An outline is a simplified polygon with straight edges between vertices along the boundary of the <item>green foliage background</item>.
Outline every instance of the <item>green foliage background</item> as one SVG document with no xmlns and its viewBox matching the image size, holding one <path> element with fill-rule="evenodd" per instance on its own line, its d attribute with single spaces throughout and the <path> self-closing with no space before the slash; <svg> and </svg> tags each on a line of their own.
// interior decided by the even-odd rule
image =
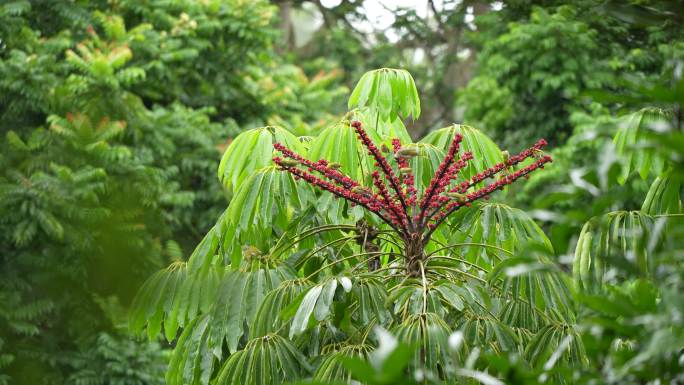
<svg viewBox="0 0 684 385">
<path fill-rule="evenodd" d="M 364 72 L 379 67 L 406 67 L 414 76 L 423 100 L 420 120 L 404 122 L 415 139 L 453 123 L 467 123 L 489 134 L 501 148 L 516 151 L 540 136 L 551 141 L 555 163 L 523 185 L 512 188 L 499 199 L 529 210 L 548 235 L 560 270 L 570 273 L 573 260 L 612 260 L 618 268 L 607 292 L 594 292 L 580 299 L 580 313 L 606 329 L 603 335 L 584 338 L 591 364 L 581 380 L 644 382 L 658 377 L 680 382 L 682 329 L 673 313 L 681 308 L 681 222 L 668 222 L 660 249 L 648 249 L 649 264 L 663 263 L 661 269 L 630 269 L 629 258 L 640 250 L 605 248 L 610 239 L 625 243 L 624 234 L 605 230 L 625 225 L 650 231 L 659 226 L 658 216 L 682 213 L 681 73 L 684 56 L 683 7 L 680 1 L 510 1 L 497 11 L 489 1 L 445 1 L 422 17 L 411 8 L 394 11 L 395 43 L 382 31 L 362 32 L 354 26 L 366 18 L 360 2 L 346 1 L 328 8 L 317 1 L 187 0 L 98 0 L 80 1 L 4 0 L 0 6 L 0 384 L 162 384 L 173 343 L 135 340 L 125 331 L 131 302 L 145 280 L 162 267 L 185 260 L 232 200 L 246 199 L 216 177 L 221 156 L 234 136 L 253 127 L 277 125 L 297 135 L 324 137 L 339 119 L 350 91 Z M 539 371 L 515 365 L 515 357 L 483 356 L 493 373 L 508 383 L 537 384 Z M 304 45 L 292 42 L 293 12 L 315 12 L 324 22 Z M 265 222 L 256 234 L 236 227 L 241 241 L 259 246 L 259 234 L 281 224 Z M 578 270 L 576 278 L 593 290 L 601 290 L 596 273 Z M 664 116 L 670 131 L 650 130 Z M 332 219 L 342 208 L 328 206 Z M 269 173 L 236 177 L 270 178 Z"/>
<path fill-rule="evenodd" d="M 181 260 L 212 224 L 227 200 L 215 175 L 220 155 L 230 139 L 242 126 L 282 121 L 303 133 L 325 122 L 333 102 L 344 92 L 333 74 L 323 73 L 309 78 L 300 68 L 282 61 L 272 50 L 277 33 L 272 24 L 276 8 L 262 1 L 113 1 L 62 2 L 58 1 L 6 1 L 0 4 L 0 129 L 2 133 L 0 165 L 1 302 L 0 323 L 0 383 L 163 383 L 166 357 L 157 344 L 133 343 L 121 330 L 128 304 L 144 279 L 154 270 L 172 261 Z"/>
</svg>

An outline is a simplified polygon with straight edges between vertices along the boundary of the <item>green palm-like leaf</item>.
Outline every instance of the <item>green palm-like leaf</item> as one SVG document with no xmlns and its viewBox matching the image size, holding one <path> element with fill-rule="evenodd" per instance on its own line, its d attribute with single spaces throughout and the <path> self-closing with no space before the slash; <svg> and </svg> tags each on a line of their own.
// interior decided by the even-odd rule
<svg viewBox="0 0 684 385">
<path fill-rule="evenodd" d="M 185 263 L 178 262 L 158 272 L 148 279 L 138 293 L 132 305 L 129 323 L 131 330 L 136 333 L 140 333 L 146 324 L 148 337 L 152 340 L 158 335 L 163 324 L 165 336 L 169 342 L 175 338 L 178 327 L 183 327 L 198 314 L 207 312 L 210 308 L 217 289 L 222 269 L 208 267 L 196 272 L 190 272 Z"/>
<path fill-rule="evenodd" d="M 305 184 L 297 184 L 292 176 L 278 171 L 276 166 L 269 166 L 258 170 L 243 182 L 228 207 L 225 217 L 223 236 L 227 242 L 224 246 L 233 266 L 239 266 L 242 256 L 241 246 L 245 244 L 265 248 L 269 246 L 265 241 L 273 231 L 274 227 L 284 230 L 288 228 L 295 210 L 303 210 L 307 201 L 313 197 L 310 187 Z"/>
<path fill-rule="evenodd" d="M 460 174 L 465 179 L 471 178 L 479 172 L 495 165 L 495 164 L 503 162 L 503 156 L 500 149 L 492 140 L 479 130 L 465 125 L 456 124 L 431 132 L 422 139 L 421 142 L 431 144 L 445 152 L 447 151 L 455 135 L 458 134 L 462 135 L 463 139 L 460 146 L 460 155 L 468 151 L 473 154 L 473 159 L 469 161 L 469 165 L 462 170 Z"/>
<path fill-rule="evenodd" d="M 502 204 L 494 203 L 485 203 L 472 208 L 460 211 L 451 220 L 456 223 L 455 231 L 450 236 L 449 241 L 455 245 L 463 244 L 456 249 L 464 252 L 466 259 L 483 267 L 490 269 L 496 261 L 520 250 L 529 243 L 537 243 L 542 245 L 548 253 L 554 252 L 551 243 L 542 230 L 525 212 Z"/>
<path fill-rule="evenodd" d="M 682 188 L 682 176 L 676 175 L 673 171 L 670 171 L 658 176 L 654 181 L 650 187 L 641 209 L 643 213 L 650 215 L 673 214 L 682 212 L 682 202 L 681 198 Z"/>
<path fill-rule="evenodd" d="M 208 384 L 211 376 L 216 358 L 213 352 L 217 349 L 212 344 L 210 337 L 210 317 L 206 314 L 196 318 L 186 326 L 178 341 L 171 357 L 166 375 L 166 382 L 170 385 L 200 384 L 204 385 Z"/>
<path fill-rule="evenodd" d="M 387 298 L 387 293 L 384 285 L 377 279 L 373 277 L 365 277 L 354 280 L 352 291 L 358 303 L 358 309 L 361 325 L 368 325 L 374 319 L 383 322 L 387 316 L 385 305 Z"/>
<path fill-rule="evenodd" d="M 290 341 L 276 334 L 269 334 L 264 336 L 250 340 L 244 349 L 232 354 L 221 368 L 215 383 L 219 385 L 247 384 L 262 385 L 282 384 L 293 379 L 301 378 L 300 376 L 310 370 L 305 358 Z"/>
<path fill-rule="evenodd" d="M 452 364 L 452 358 L 448 346 L 448 338 L 451 331 L 446 322 L 436 314 L 432 313 L 420 313 L 411 316 L 395 327 L 392 330 L 397 339 L 408 345 L 417 348 L 411 362 L 414 369 L 425 368 L 435 373 L 445 370 L 448 366 Z"/>
<path fill-rule="evenodd" d="M 271 126 L 267 126 L 246 131 L 237 136 L 225 151 L 218 168 L 218 176 L 230 193 L 237 191 L 241 184 L 256 171 L 272 163 L 273 143 L 281 143 L 299 153 L 304 153 L 305 149 L 298 138 L 283 128 Z"/>
<path fill-rule="evenodd" d="M 444 152 L 439 148 L 433 145 L 419 142 L 414 145 L 420 155 L 411 159 L 410 163 L 415 180 L 417 190 L 422 194 L 429 184 L 435 173 L 435 172 L 444 158 Z M 460 177 L 457 181 L 462 181 Z"/>
<path fill-rule="evenodd" d="M 224 232 L 224 213 L 219 218 L 218 223 L 211 228 L 197 246 L 189 258 L 187 263 L 189 271 L 194 272 L 192 273 L 208 268 L 206 267 L 215 262 L 218 254 L 222 237 Z"/>
<path fill-rule="evenodd" d="M 227 342 L 228 350 L 232 353 L 236 351 L 240 340 L 245 333 L 244 326 L 246 322 L 249 326 L 254 322 L 255 316 L 265 297 L 268 293 L 280 284 L 283 280 L 293 278 L 293 273 L 289 272 L 287 268 L 261 269 L 247 272 L 239 271 L 231 271 L 224 276 L 218 289 L 212 313 L 212 317 L 210 326 L 212 331 L 212 340 L 217 343 L 223 339 Z"/>
<path fill-rule="evenodd" d="M 508 314 L 508 319 L 518 326 L 533 324 L 538 324 L 538 317 L 526 313 L 530 311 L 542 313 L 545 318 L 554 319 L 559 318 L 567 322 L 573 321 L 571 295 L 564 276 L 551 261 L 542 256 L 527 256 L 507 258 L 496 265 L 489 275 L 490 284 L 498 285 L 497 279 L 502 281 L 501 291 L 512 298 L 512 302 L 522 302 L 528 305 L 529 310 L 518 304 L 507 310 L 513 311 Z M 523 312 L 520 316 L 529 318 L 517 322 L 513 316 L 519 309 Z"/>
<path fill-rule="evenodd" d="M 312 316 L 315 321 L 322 321 L 327 318 L 330 313 L 332 303 L 338 284 L 338 280 L 334 278 L 322 282 L 308 290 L 294 316 L 290 330 L 290 338 L 303 332 L 307 329 L 310 320 Z"/>
<path fill-rule="evenodd" d="M 609 265 L 608 259 L 617 256 L 626 257 L 640 274 L 648 274 L 649 268 L 649 263 L 647 243 L 654 224 L 653 217 L 637 211 L 615 211 L 601 217 L 593 218 L 584 225 L 577 242 L 573 263 L 573 277 L 577 288 L 590 290 L 598 287 L 602 284 L 604 272 Z"/>
<path fill-rule="evenodd" d="M 586 365 L 586 352 L 581 337 L 576 329 L 569 325 L 552 323 L 546 325 L 539 330 L 528 344 L 525 350 L 525 354 L 532 365 L 537 366 L 546 363 L 551 355 L 555 353 L 564 361 L 569 362 L 572 367 Z"/>
<path fill-rule="evenodd" d="M 367 183 L 370 177 L 370 172 L 373 162 L 362 145 L 357 138 L 356 133 L 347 120 L 344 120 L 322 131 L 310 144 L 310 149 L 308 153 L 308 158 L 313 161 L 325 159 L 332 163 L 337 163 L 341 165 L 340 171 L 352 178 L 362 183 Z M 347 219 L 348 211 L 344 201 L 336 199 L 333 195 L 324 191 L 320 196 L 317 206 L 325 215 L 325 219 L 332 223 L 341 223 L 354 222 L 363 216 L 363 210 L 359 208 L 351 210 L 352 220 Z M 372 129 L 367 130 L 371 133 Z"/>
<path fill-rule="evenodd" d="M 420 115 L 420 99 L 413 78 L 408 71 L 397 69 L 383 68 L 365 73 L 359 81 L 350 96 L 348 103 L 349 110 L 355 107 L 361 108 L 369 107 L 379 115 L 380 119 L 393 121 L 399 116 L 405 119 L 411 116 L 416 120 Z"/>
<path fill-rule="evenodd" d="M 477 306 L 471 306 L 458 323 L 458 327 L 464 334 L 466 347 L 488 347 L 492 349 L 496 352 L 509 351 L 516 351 L 519 342 L 518 338 L 511 328 L 500 320 L 481 303 L 477 303 Z"/>
<path fill-rule="evenodd" d="M 343 121 L 324 130 L 310 143 L 310 149 L 308 153 L 308 159 L 315 161 L 325 159 L 332 163 L 339 163 L 341 166 L 340 171 L 344 173 L 353 179 L 360 181 L 371 165 L 362 144 L 358 140 L 355 132 L 348 121 Z"/>
<path fill-rule="evenodd" d="M 287 316 L 286 309 L 293 304 L 297 304 L 296 299 L 303 293 L 305 286 L 304 280 L 298 279 L 293 280 L 285 280 L 276 288 L 268 293 L 262 302 L 256 314 L 252 329 L 250 329 L 250 338 L 262 337 L 267 334 L 275 332 L 280 329 L 280 325 L 292 318 L 292 316 Z M 298 310 L 295 307 L 294 311 Z"/>
<path fill-rule="evenodd" d="M 622 171 L 617 179 L 620 184 L 624 184 L 628 177 L 633 171 L 637 171 L 642 179 L 646 179 L 650 175 L 660 175 L 664 166 L 664 160 L 658 156 L 653 148 L 640 148 L 639 144 L 644 138 L 646 132 L 651 129 L 653 125 L 664 122 L 665 114 L 663 110 L 655 108 L 646 108 L 627 117 L 619 129 L 614 138 L 617 153 L 623 158 L 623 166 Z"/>
<path fill-rule="evenodd" d="M 352 111 L 353 119 L 360 121 L 371 139 L 378 145 L 384 144 L 391 148 L 391 139 L 398 138 L 403 143 L 412 143 L 411 137 L 401 119 L 397 117 L 396 119 L 389 121 L 378 119 L 378 116 L 369 108 L 365 108 Z"/>
<path fill-rule="evenodd" d="M 333 382 L 350 383 L 352 379 L 352 373 L 345 365 L 345 361 L 350 358 L 366 358 L 372 349 L 371 345 L 346 345 L 333 353 L 329 354 L 322 358 L 316 369 L 313 376 L 313 380 L 326 383 Z"/>
</svg>

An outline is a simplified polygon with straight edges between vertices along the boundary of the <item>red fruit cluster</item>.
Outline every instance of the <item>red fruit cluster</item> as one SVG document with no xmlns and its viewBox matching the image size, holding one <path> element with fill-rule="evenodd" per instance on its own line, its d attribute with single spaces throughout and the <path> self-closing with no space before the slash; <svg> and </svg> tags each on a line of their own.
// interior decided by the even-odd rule
<svg viewBox="0 0 684 385">
<path fill-rule="evenodd" d="M 347 200 L 353 205 L 360 205 L 372 212 L 405 237 L 429 239 L 433 231 L 450 215 L 461 207 L 470 205 L 478 199 L 487 199 L 488 195 L 510 184 L 552 161 L 551 157 L 543 154 L 541 150 L 547 143 L 542 139 L 532 147 L 497 164 L 450 188 L 452 183 L 473 158 L 472 153 L 466 152 L 458 156 L 462 135 L 456 134 L 452 141 L 445 157 L 437 169 L 422 197 L 418 199 L 414 176 L 409 163 L 410 157 L 417 155 L 415 149 L 402 148 L 399 139 L 392 139 L 393 157 L 398 167 L 401 179 L 397 175 L 387 159 L 369 137 L 358 120 L 350 124 L 374 161 L 376 169 L 371 174 L 373 187 L 365 187 L 345 174 L 330 166 L 327 160 L 310 161 L 295 153 L 280 143 L 274 144 L 274 148 L 283 156 L 274 156 L 273 161 L 283 169 L 294 175 L 296 179 L 302 179 L 311 184 Z M 522 169 L 511 171 L 511 167 L 533 156 L 535 161 Z M 474 189 L 479 183 L 504 171 L 497 180 L 478 189 Z M 318 178 L 314 173 L 322 175 Z"/>
</svg>

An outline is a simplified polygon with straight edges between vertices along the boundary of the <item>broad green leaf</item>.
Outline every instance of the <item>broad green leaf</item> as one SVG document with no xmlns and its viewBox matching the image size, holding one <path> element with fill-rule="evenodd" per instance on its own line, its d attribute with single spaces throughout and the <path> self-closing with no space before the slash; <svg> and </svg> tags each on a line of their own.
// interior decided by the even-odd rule
<svg viewBox="0 0 684 385">
<path fill-rule="evenodd" d="M 299 139 L 288 131 L 279 127 L 268 126 L 245 131 L 237 136 L 226 149 L 218 168 L 218 176 L 228 191 L 233 192 L 237 191 L 242 183 L 257 170 L 272 164 L 273 148 L 273 143 L 281 143 L 297 153 L 304 154 L 305 150 Z"/>
<path fill-rule="evenodd" d="M 402 119 L 407 119 L 410 115 L 415 121 L 420 115 L 420 102 L 417 90 L 411 74 L 404 70 L 384 68 L 365 73 L 352 92 L 348 102 L 348 109 L 369 107 L 371 111 L 378 114 L 380 119 L 384 121 L 395 121 L 399 115 Z"/>
<path fill-rule="evenodd" d="M 220 385 L 246 384 L 257 385 L 264 385 L 281 384 L 299 378 L 303 374 L 309 372 L 310 368 L 305 358 L 290 341 L 276 334 L 269 334 L 262 337 L 251 339 L 243 349 L 233 354 L 225 361 L 218 374 L 215 384 Z"/>
<path fill-rule="evenodd" d="M 304 297 L 291 324 L 289 336 L 292 338 L 296 335 L 300 334 L 307 329 L 310 317 L 314 310 L 314 308 L 322 291 L 323 287 L 318 285 L 310 289 Z"/>
<path fill-rule="evenodd" d="M 218 344 L 224 339 L 227 343 L 229 352 L 233 353 L 237 350 L 239 342 L 246 333 L 244 329 L 244 324 L 253 325 L 258 310 L 262 304 L 267 294 L 279 285 L 283 280 L 292 278 L 293 274 L 285 268 L 277 269 L 260 269 L 248 272 L 238 271 L 231 271 L 225 275 L 217 292 L 213 309 L 211 324 L 213 341 Z"/>
<path fill-rule="evenodd" d="M 623 165 L 621 174 L 616 178 L 620 184 L 624 184 L 629 176 L 634 171 L 638 172 L 641 178 L 645 179 L 650 175 L 660 175 L 664 166 L 664 160 L 658 156 L 654 149 L 643 146 L 646 133 L 655 125 L 663 122 L 665 118 L 665 114 L 663 110 L 656 108 L 645 108 L 638 112 L 632 114 L 625 118 L 614 138 L 614 142 L 617 153 L 621 156 Z"/>
<path fill-rule="evenodd" d="M 602 216 L 593 218 L 584 225 L 576 245 L 573 266 L 573 275 L 577 289 L 594 290 L 601 286 L 604 280 L 604 273 L 611 263 L 619 262 L 631 267 L 639 275 L 648 276 L 650 269 L 648 242 L 652 242 L 651 235 L 655 220 L 650 216 L 638 211 L 615 211 Z"/>
<path fill-rule="evenodd" d="M 131 315 L 129 319 L 130 329 L 135 333 L 140 333 L 146 324 L 149 339 L 154 339 L 159 333 L 163 323 L 165 336 L 169 342 L 175 338 L 178 328 L 183 326 L 201 312 L 209 311 L 209 304 L 201 302 L 201 298 L 213 298 L 216 293 L 221 273 L 221 269 L 210 267 L 193 272 L 188 269 L 186 263 L 178 262 L 158 272 L 145 282 L 135 298 L 131 308 Z"/>
<path fill-rule="evenodd" d="M 435 372 L 439 372 L 439 367 L 453 363 L 453 357 L 448 346 L 448 338 L 451 333 L 451 330 L 444 320 L 434 313 L 421 313 L 410 316 L 391 330 L 400 342 L 416 348 L 411 361 L 411 367 L 414 369 L 424 367 Z"/>
<path fill-rule="evenodd" d="M 458 211 L 449 221 L 454 224 L 455 231 L 451 232 L 449 242 L 457 246 L 454 250 L 462 253 L 469 262 L 476 263 L 482 267 L 489 269 L 500 259 L 504 258 L 520 250 L 528 244 L 533 243 L 541 244 L 551 254 L 553 250 L 550 241 L 538 225 L 523 211 L 499 203 L 483 203 L 467 209 Z"/>
<path fill-rule="evenodd" d="M 197 318 L 187 325 L 177 343 L 170 360 L 168 369 L 166 373 L 166 383 L 172 385 L 197 384 L 208 385 L 213 368 L 215 358 L 212 352 L 213 349 L 210 338 L 209 317 L 205 315 Z"/>
<path fill-rule="evenodd" d="M 297 297 L 304 294 L 305 284 L 300 280 L 284 280 L 278 287 L 268 293 L 262 302 L 255 316 L 253 326 L 250 332 L 250 338 L 261 337 L 278 330 L 282 324 L 291 320 L 301 302 L 296 302 Z M 283 317 L 283 311 L 291 304 L 298 305 L 293 309 L 291 317 Z"/>
<path fill-rule="evenodd" d="M 653 182 L 642 205 L 641 212 L 650 215 L 671 214 L 682 213 L 682 208 L 681 194 L 682 188 L 682 177 L 669 170 L 664 174 L 657 177 Z"/>
<path fill-rule="evenodd" d="M 446 153 L 456 134 L 460 134 L 463 138 L 460 147 L 459 155 L 470 151 L 474 157 L 469 162 L 468 166 L 463 169 L 460 174 L 463 179 L 467 179 L 471 178 L 478 173 L 503 161 L 503 157 L 500 149 L 492 140 L 479 130 L 468 126 L 455 124 L 448 127 L 433 131 L 424 137 L 420 142 L 433 145 Z"/>
</svg>

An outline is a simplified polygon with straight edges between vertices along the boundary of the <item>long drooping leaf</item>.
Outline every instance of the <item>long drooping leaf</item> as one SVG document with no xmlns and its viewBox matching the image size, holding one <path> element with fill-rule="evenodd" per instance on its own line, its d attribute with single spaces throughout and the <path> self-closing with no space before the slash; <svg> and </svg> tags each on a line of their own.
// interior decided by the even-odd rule
<svg viewBox="0 0 684 385">
<path fill-rule="evenodd" d="M 302 292 L 306 286 L 303 280 L 298 279 L 294 280 L 285 280 L 276 288 L 268 293 L 264 299 L 256 314 L 252 329 L 250 331 L 250 338 L 261 337 L 280 330 L 280 325 L 289 321 L 293 316 L 287 317 L 283 313 L 289 305 L 297 304 L 295 301 Z"/>
<path fill-rule="evenodd" d="M 145 282 L 131 306 L 130 327 L 134 333 L 140 333 L 146 324 L 149 339 L 153 339 L 160 333 L 163 324 L 165 336 L 169 342 L 175 338 L 178 327 L 183 327 L 198 314 L 207 312 L 211 306 L 211 299 L 215 296 L 222 270 L 221 268 L 208 267 L 196 272 L 190 272 L 185 263 L 178 262 L 158 272 Z"/>
<path fill-rule="evenodd" d="M 402 143 L 407 144 L 412 142 L 411 137 L 401 119 L 389 120 L 386 121 L 378 118 L 377 114 L 371 109 L 367 108 L 352 110 L 353 119 L 361 122 L 365 128 L 370 138 L 380 147 L 383 143 L 391 149 L 391 139 L 398 138 Z"/>
<path fill-rule="evenodd" d="M 546 325 L 539 330 L 528 344 L 525 350 L 525 354 L 532 365 L 540 366 L 543 363 L 547 362 L 549 357 L 556 352 L 558 359 L 569 362 L 572 367 L 578 367 L 586 364 L 586 354 L 584 344 L 578 331 L 572 325 L 551 323 Z"/>
<path fill-rule="evenodd" d="M 654 128 L 653 126 L 659 123 L 662 123 L 665 117 L 663 110 L 655 108 L 647 108 L 629 115 L 623 122 L 614 138 L 614 142 L 617 152 L 623 159 L 622 173 L 618 177 L 618 182 L 622 185 L 633 171 L 637 171 L 643 180 L 650 175 L 658 175 L 662 172 L 664 164 L 664 160 L 658 156 L 653 148 L 645 148 L 640 145 L 648 131 Z"/>
<path fill-rule="evenodd" d="M 345 364 L 346 359 L 351 358 L 366 358 L 373 347 L 364 343 L 364 345 L 347 345 L 342 347 L 338 350 L 324 357 L 317 366 L 313 376 L 314 381 L 321 381 L 326 383 L 340 381 L 344 383 L 350 383 L 352 374 Z"/>
<path fill-rule="evenodd" d="M 369 107 L 377 113 L 380 119 L 394 121 L 399 115 L 406 120 L 410 115 L 416 120 L 420 115 L 420 101 L 414 81 L 410 73 L 404 70 L 385 68 L 366 72 L 357 84 L 349 98 L 348 105 L 350 109 L 356 107 L 360 108 Z"/>
<path fill-rule="evenodd" d="M 196 318 L 186 326 L 178 341 L 171 357 L 166 375 L 166 383 L 170 385 L 175 385 L 198 384 L 207 385 L 212 374 L 215 361 L 217 358 L 214 354 L 215 349 L 210 338 L 209 317 L 207 314 Z"/>
<path fill-rule="evenodd" d="M 441 162 L 444 158 L 444 152 L 439 148 L 431 144 L 418 142 L 414 145 L 420 155 L 411 159 L 410 164 L 414 175 L 416 188 L 421 194 L 429 184 Z M 458 181 L 458 182 L 462 181 L 462 177 L 456 181 Z"/>
<path fill-rule="evenodd" d="M 219 251 L 221 244 L 221 239 L 225 236 L 224 227 L 224 221 L 225 211 L 219 218 L 217 222 L 207 233 L 189 257 L 187 262 L 188 270 L 194 273 L 206 269 L 210 264 L 224 262 L 218 260 Z"/>
<path fill-rule="evenodd" d="M 387 314 L 385 306 L 387 295 L 384 285 L 378 280 L 374 278 L 360 278 L 355 280 L 352 288 L 352 292 L 355 296 L 358 303 L 358 308 L 361 325 L 367 325 L 372 319 L 376 319 L 382 323 L 386 318 Z"/>
<path fill-rule="evenodd" d="M 266 249 L 269 245 L 267 241 L 274 226 L 284 230 L 288 228 L 294 213 L 303 209 L 308 201 L 313 198 L 313 194 L 309 186 L 305 184 L 297 184 L 290 174 L 279 172 L 275 166 L 269 166 L 256 171 L 244 181 L 231 201 L 225 215 L 223 232 L 225 252 L 230 256 L 231 263 L 234 267 L 238 267 L 242 259 L 242 246 L 247 245 Z"/>
<path fill-rule="evenodd" d="M 480 303 L 469 308 L 459 320 L 458 329 L 464 333 L 465 344 L 467 348 L 476 347 L 488 347 L 496 352 L 509 351 L 515 351 L 518 346 L 518 339 L 510 326 L 503 323 L 483 304 Z"/>
<path fill-rule="evenodd" d="M 446 152 L 456 134 L 462 135 L 463 139 L 460 146 L 460 153 L 469 152 L 473 153 L 473 158 L 465 168 L 461 171 L 461 175 L 466 179 L 471 178 L 479 172 L 495 165 L 495 164 L 503 162 L 503 156 L 500 149 L 492 140 L 479 130 L 468 126 L 455 124 L 432 132 L 425 136 L 420 142 L 430 144 Z"/>
<path fill-rule="evenodd" d="M 310 144 L 310 149 L 308 153 L 308 158 L 313 161 L 317 161 L 321 159 L 325 159 L 332 163 L 337 163 L 341 165 L 340 171 L 344 173 L 353 179 L 359 181 L 363 180 L 364 173 L 367 173 L 368 168 L 371 164 L 366 155 L 366 151 L 358 140 L 355 131 L 350 125 L 348 121 L 343 121 L 322 131 Z"/>
<path fill-rule="evenodd" d="M 290 338 L 303 332 L 308 329 L 309 322 L 313 320 L 320 322 L 327 318 L 331 311 L 331 307 L 336 290 L 338 286 L 338 281 L 335 277 L 324 281 L 308 290 L 304 296 L 294 316 L 290 329 Z"/>
<path fill-rule="evenodd" d="M 508 317 L 515 325 L 530 324 L 537 324 L 538 318 L 532 317 L 525 320 L 519 321 L 512 317 L 517 310 L 538 312 L 545 318 L 555 320 L 559 319 L 568 322 L 574 322 L 573 306 L 567 280 L 560 270 L 544 255 L 535 255 L 534 250 L 527 250 L 524 257 L 512 257 L 499 262 L 489 274 L 489 281 L 492 286 L 499 286 L 498 280 L 501 280 L 500 289 L 503 293 L 504 301 L 510 301 L 516 305 L 509 309 L 514 313 L 508 313 Z M 529 309 L 524 308 L 518 302 L 528 305 Z"/>
<path fill-rule="evenodd" d="M 669 171 L 661 175 L 659 175 L 652 184 L 642 205 L 641 211 L 646 214 L 651 215 L 682 213 L 682 202 L 681 198 L 682 190 L 682 176 L 676 175 L 673 171 Z"/>
<path fill-rule="evenodd" d="M 460 252 L 471 262 L 490 269 L 497 260 L 508 256 L 520 250 L 529 243 L 541 244 L 550 254 L 553 250 L 550 241 L 538 225 L 523 211 L 502 204 L 486 203 L 459 212 L 455 215 L 453 221 L 456 225 L 455 231 L 450 234 L 449 243 L 457 245 L 452 250 Z"/>
<path fill-rule="evenodd" d="M 613 259 L 613 262 L 626 261 L 631 268 L 640 275 L 649 275 L 649 258 L 648 243 L 653 241 L 650 238 L 654 223 L 653 217 L 638 211 L 615 211 L 600 217 L 593 218 L 584 225 L 581 232 L 576 245 L 573 263 L 573 275 L 576 286 L 581 289 L 595 289 L 603 283 L 605 271 L 611 266 L 609 259 Z"/>
<path fill-rule="evenodd" d="M 270 334 L 250 340 L 244 349 L 231 355 L 220 370 L 215 384 L 220 385 L 248 384 L 253 385 L 265 385 L 280 384 L 299 378 L 302 374 L 310 371 L 310 367 L 305 358 L 290 341 L 276 334 Z"/>
<path fill-rule="evenodd" d="M 305 149 L 298 138 L 283 128 L 271 126 L 267 126 L 246 131 L 237 136 L 225 151 L 218 168 L 218 176 L 230 193 L 237 191 L 241 184 L 257 170 L 271 164 L 274 143 L 281 143 L 299 153 L 304 153 Z"/>
<path fill-rule="evenodd" d="M 416 347 L 415 353 L 411 361 L 411 366 L 415 369 L 426 369 L 436 374 L 445 369 L 449 365 L 453 363 L 453 357 L 450 352 L 448 346 L 448 338 L 451 333 L 451 330 L 444 320 L 434 313 L 419 313 L 409 317 L 392 329 L 397 339 L 410 346 Z"/>
<path fill-rule="evenodd" d="M 293 278 L 293 274 L 285 268 L 277 269 L 260 269 L 248 272 L 238 271 L 228 272 L 223 278 L 217 294 L 211 316 L 212 341 L 219 344 L 224 338 L 231 353 L 237 350 L 240 340 L 247 333 L 244 329 L 245 323 L 252 325 L 258 310 L 267 294 L 280 284 L 283 280 Z"/>
</svg>

